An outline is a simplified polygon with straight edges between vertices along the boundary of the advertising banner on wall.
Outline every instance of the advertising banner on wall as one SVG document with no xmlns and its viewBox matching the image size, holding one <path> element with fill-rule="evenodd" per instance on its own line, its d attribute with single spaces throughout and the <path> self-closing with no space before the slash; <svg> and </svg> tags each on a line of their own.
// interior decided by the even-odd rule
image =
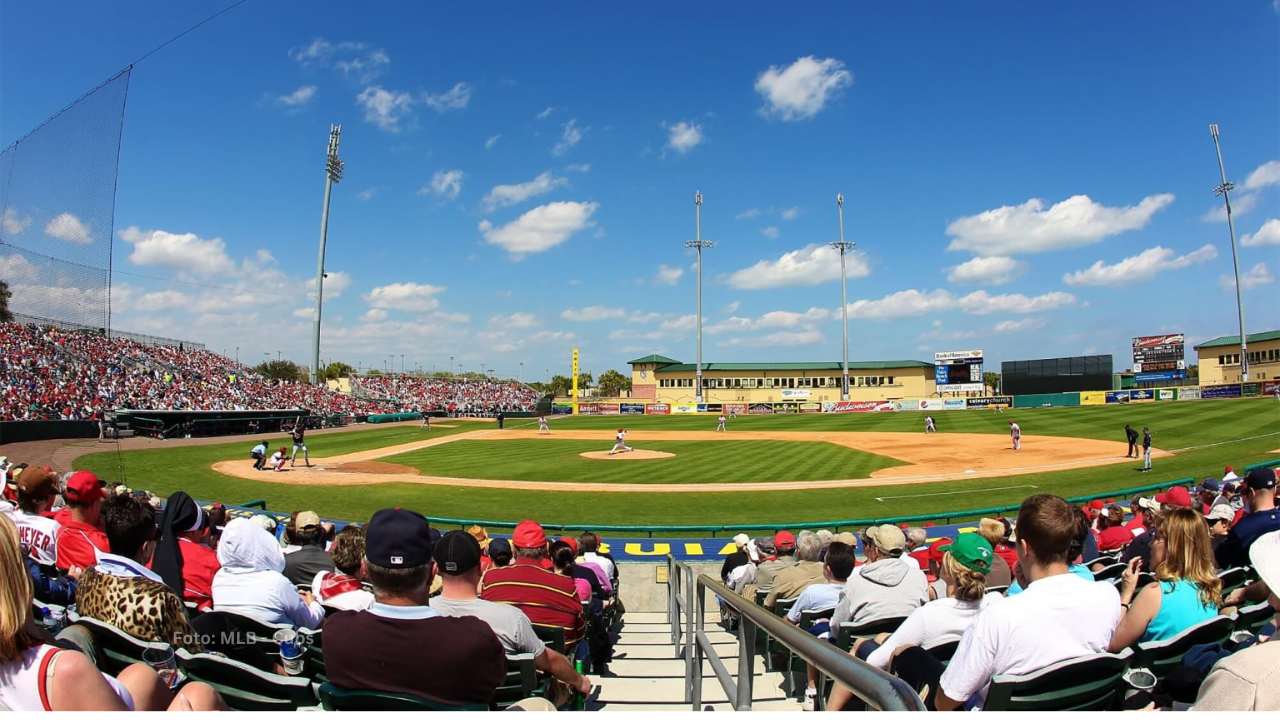
<svg viewBox="0 0 1280 720">
<path fill-rule="evenodd" d="M 945 409 L 945 402 L 941 399 L 920 399 L 916 401 L 916 407 L 915 409 L 923 411 L 933 411 Z"/>
<path fill-rule="evenodd" d="M 1127 403 L 1130 399 L 1130 391 L 1124 390 L 1126 391 L 1108 391 L 1106 394 L 1106 404 Z"/>
<path fill-rule="evenodd" d="M 620 414 L 626 415 L 637 414 L 645 414 L 645 405 L 637 403 L 624 403 L 619 406 Z"/>
<path fill-rule="evenodd" d="M 785 388 L 781 390 L 781 397 L 785 400 L 807 400 L 810 396 L 810 389 L 794 388 Z"/>
<path fill-rule="evenodd" d="M 1201 389 L 1196 386 L 1188 386 L 1179 388 L 1177 400 L 1199 400 L 1202 396 Z"/>
<path fill-rule="evenodd" d="M 1269 380 L 1261 383 L 1261 391 L 1263 395 L 1273 395 L 1280 391 L 1280 380 Z"/>
<path fill-rule="evenodd" d="M 1134 389 L 1129 391 L 1131 402 L 1149 402 L 1155 399 L 1153 391 L 1149 389 Z"/>
<path fill-rule="evenodd" d="M 1081 405 L 1103 405 L 1107 403 L 1107 392 L 1103 391 L 1080 391 L 1079 396 Z"/>
<path fill-rule="evenodd" d="M 1201 387 L 1201 395 L 1203 399 L 1227 398 L 1234 397 L 1240 397 L 1240 385 L 1236 384 L 1228 385 L 1207 386 Z"/>
<path fill-rule="evenodd" d="M 802 403 L 799 410 L 803 413 L 816 413 L 822 411 L 822 405 L 819 403 L 809 403 Z"/>
<path fill-rule="evenodd" d="M 616 415 L 620 414 L 620 405 L 616 403 L 602 403 L 597 406 L 600 415 Z"/>
<path fill-rule="evenodd" d="M 834 413 L 867 412 L 875 411 L 880 402 L 876 401 L 840 401 L 836 402 L 823 402 L 823 412 Z"/>
<path fill-rule="evenodd" d="M 727 414 L 736 415 L 747 414 L 748 405 L 744 403 L 724 403 L 722 406 L 722 411 Z"/>
<path fill-rule="evenodd" d="M 663 415 L 670 414 L 670 405 L 663 403 L 655 403 L 653 404 L 649 404 L 645 406 L 645 415 Z"/>
<path fill-rule="evenodd" d="M 690 414 L 695 413 L 699 410 L 697 404 L 691 403 L 676 403 L 671 405 L 670 409 L 672 414 Z"/>
<path fill-rule="evenodd" d="M 945 410 L 964 410 L 967 406 L 966 400 L 962 398 L 943 399 L 943 406 Z"/>
<path fill-rule="evenodd" d="M 581 415 L 596 415 L 600 414 L 598 404 L 592 403 L 579 403 L 578 408 L 578 413 Z"/>
<path fill-rule="evenodd" d="M 1006 408 L 1012 405 L 1013 400 L 1011 396 L 994 396 L 990 397 L 968 398 L 964 399 L 968 408 L 973 408 L 1004 407 Z"/>
<path fill-rule="evenodd" d="M 1158 389 L 1156 393 L 1157 399 L 1161 401 L 1174 400 L 1176 397 L 1176 391 L 1173 389 L 1162 388 L 1164 389 Z"/>
<path fill-rule="evenodd" d="M 1180 381 L 1186 377 L 1186 370 L 1161 370 L 1163 371 L 1141 372 L 1135 374 L 1135 381 L 1141 383 Z"/>
<path fill-rule="evenodd" d="M 751 414 L 773 414 L 774 412 L 773 404 L 761 403 L 750 404 L 748 411 Z"/>
</svg>

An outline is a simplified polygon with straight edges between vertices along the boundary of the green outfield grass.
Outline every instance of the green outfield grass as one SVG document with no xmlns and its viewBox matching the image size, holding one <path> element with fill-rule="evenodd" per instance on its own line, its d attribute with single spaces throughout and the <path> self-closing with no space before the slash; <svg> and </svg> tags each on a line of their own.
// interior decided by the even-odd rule
<svg viewBox="0 0 1280 720">
<path fill-rule="evenodd" d="M 439 487 L 401 483 L 322 489 L 227 478 L 209 469 L 214 461 L 247 456 L 247 443 L 86 455 L 75 465 L 164 495 L 181 488 L 200 498 L 236 502 L 260 498 L 280 510 L 308 508 L 330 517 L 364 521 L 377 509 L 390 506 L 411 507 L 428 515 L 509 520 L 533 517 L 548 523 L 603 524 L 764 524 L 874 517 L 958 510 L 1018 502 L 1032 492 L 1080 495 L 1187 477 L 1220 476 L 1223 466 L 1275 459 L 1280 440 L 1280 408 L 1274 400 L 1258 399 L 994 412 L 969 411 L 934 414 L 942 431 L 1006 432 L 1008 419 L 1017 420 L 1027 434 L 1061 435 L 1121 440 L 1123 423 L 1152 426 L 1157 446 L 1168 450 L 1202 446 L 1157 461 L 1153 473 L 1135 473 L 1136 463 L 1051 473 L 891 487 L 775 492 L 651 494 L 584 494 Z M 825 416 L 758 416 L 737 418 L 730 427 L 757 430 L 919 430 L 924 416 L 919 413 Z M 340 435 L 308 437 L 314 453 L 334 454 L 416 440 L 427 434 L 401 426 Z M 571 418 L 555 420 L 551 427 L 588 428 L 712 429 L 714 417 Z M 719 462 L 749 478 L 759 469 L 726 454 Z M 628 463 L 615 463 L 594 473 L 597 480 L 609 481 L 609 472 Z M 430 435 L 476 428 L 464 423 L 462 428 L 431 430 Z M 647 469 L 670 461 L 634 463 Z M 496 454 L 513 441 L 492 444 Z M 387 442 L 405 431 L 408 439 Z"/>
<path fill-rule="evenodd" d="M 424 474 L 457 477 L 574 482 L 671 483 L 766 482 L 796 480 L 825 480 L 866 476 L 876 469 L 902 464 L 895 459 L 821 442 L 756 441 L 645 441 L 643 449 L 673 453 L 677 457 L 642 461 L 604 461 L 579 457 L 582 452 L 608 450 L 609 442 L 545 439 L 532 440 L 464 440 L 389 457 L 382 461 L 412 466 Z"/>
</svg>

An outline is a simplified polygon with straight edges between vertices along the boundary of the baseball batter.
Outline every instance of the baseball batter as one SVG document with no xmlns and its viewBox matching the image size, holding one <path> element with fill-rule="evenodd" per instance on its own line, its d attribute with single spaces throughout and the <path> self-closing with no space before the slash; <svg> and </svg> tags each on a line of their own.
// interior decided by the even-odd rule
<svg viewBox="0 0 1280 720">
<path fill-rule="evenodd" d="M 290 459 L 290 463 L 291 467 L 296 466 L 296 456 L 299 450 L 302 450 L 306 467 L 311 467 L 309 460 L 309 451 L 304 441 L 305 427 L 300 420 L 296 422 L 291 434 L 292 438 L 292 451 Z"/>
<path fill-rule="evenodd" d="M 538 434 L 549 434 L 550 432 L 549 425 L 546 416 L 540 416 L 537 418 L 538 422 Z"/>
<path fill-rule="evenodd" d="M 622 452 L 629 452 L 634 449 L 625 444 L 626 429 L 619 429 L 615 435 L 615 442 L 613 447 L 608 454 L 611 455 Z"/>
<path fill-rule="evenodd" d="M 726 426 L 727 418 L 723 413 L 718 416 L 718 423 L 716 429 L 717 432 L 722 432 L 727 430 Z"/>
<path fill-rule="evenodd" d="M 1015 451 L 1020 449 L 1021 431 L 1020 427 L 1015 421 L 1010 421 L 1009 424 L 1013 448 Z"/>
</svg>

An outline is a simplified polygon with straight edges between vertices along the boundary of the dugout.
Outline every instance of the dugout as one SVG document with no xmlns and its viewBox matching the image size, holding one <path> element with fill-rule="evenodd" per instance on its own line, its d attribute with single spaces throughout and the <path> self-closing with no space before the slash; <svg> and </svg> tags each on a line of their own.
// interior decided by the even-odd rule
<svg viewBox="0 0 1280 720">
<path fill-rule="evenodd" d="M 1113 360 L 1111 355 L 1091 355 L 1029 360 L 1007 361 L 1002 363 L 1001 391 L 1007 395 L 1043 395 L 1112 389 Z"/>
<path fill-rule="evenodd" d="M 107 414 L 107 423 L 122 436 L 133 434 L 162 438 L 187 437 L 206 437 L 228 435 L 286 432 L 302 419 L 308 429 L 343 426 L 364 418 L 348 415 L 313 416 L 306 410 L 214 411 L 213 412 L 121 409 Z"/>
</svg>

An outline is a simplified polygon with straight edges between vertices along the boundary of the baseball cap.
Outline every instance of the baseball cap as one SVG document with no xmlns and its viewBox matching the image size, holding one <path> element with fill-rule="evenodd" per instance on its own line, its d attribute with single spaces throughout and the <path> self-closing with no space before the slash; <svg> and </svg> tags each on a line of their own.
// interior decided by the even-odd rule
<svg viewBox="0 0 1280 720">
<path fill-rule="evenodd" d="M 745 547 L 750 540 L 749 536 L 745 533 L 739 533 L 733 536 L 733 542 L 739 547 Z"/>
<path fill-rule="evenodd" d="M 513 553 L 510 542 L 504 538 L 493 538 L 486 549 L 490 557 L 495 557 L 501 555 L 512 555 Z"/>
<path fill-rule="evenodd" d="M 984 574 L 990 571 L 993 553 L 990 543 L 978 533 L 960 533 L 946 550 L 957 561 L 965 567 L 976 572 Z"/>
<path fill-rule="evenodd" d="M 1161 503 L 1156 499 L 1143 497 L 1138 500 L 1139 507 L 1143 509 L 1150 510 L 1154 512 L 1158 512 L 1162 510 Z"/>
<path fill-rule="evenodd" d="M 31 498 L 42 499 L 57 493 L 57 474 L 48 466 L 33 466 L 22 472 L 16 483 L 19 492 Z"/>
<path fill-rule="evenodd" d="M 84 470 L 71 473 L 66 482 L 65 496 L 68 502 L 87 504 L 95 502 L 104 496 L 104 484 L 94 473 Z"/>
<path fill-rule="evenodd" d="M 796 538 L 791 532 L 784 530 L 776 533 L 774 537 L 774 545 L 776 550 L 793 549 L 796 544 Z"/>
<path fill-rule="evenodd" d="M 1095 499 L 1088 502 L 1088 507 L 1093 510 L 1098 510 L 1102 509 L 1106 505 L 1102 499 Z"/>
<path fill-rule="evenodd" d="M 1272 489 L 1276 488 L 1276 475 L 1274 470 L 1269 468 L 1255 468 L 1246 475 L 1245 482 L 1249 488 L 1253 490 Z"/>
<path fill-rule="evenodd" d="M 953 539 L 944 537 L 934 542 L 928 547 L 927 556 L 927 560 L 937 563 L 941 563 L 946 547 L 952 544 Z"/>
<path fill-rule="evenodd" d="M 1206 478 L 1202 483 L 1200 489 L 1204 491 L 1220 492 L 1222 488 L 1222 482 L 1215 478 Z"/>
<path fill-rule="evenodd" d="M 905 550 L 906 542 L 905 535 L 900 528 L 893 525 L 885 524 L 869 528 L 866 532 L 866 537 L 880 549 L 891 552 Z"/>
<path fill-rule="evenodd" d="M 1215 520 L 1223 520 L 1230 521 L 1234 519 L 1236 510 L 1226 503 L 1222 503 L 1214 505 L 1206 516 L 1206 520 L 1212 521 Z"/>
<path fill-rule="evenodd" d="M 485 528 L 479 525 L 472 525 L 466 529 L 466 532 L 476 539 L 482 548 L 488 545 L 490 539 Z"/>
<path fill-rule="evenodd" d="M 1266 584 L 1272 594 L 1280 595 L 1280 531 L 1273 531 L 1259 537 L 1250 545 L 1249 552 L 1250 562 L 1262 581 Z"/>
<path fill-rule="evenodd" d="M 254 523 L 264 530 L 270 533 L 275 533 L 277 525 L 275 519 L 268 515 L 264 514 L 255 514 L 249 519 Z"/>
<path fill-rule="evenodd" d="M 308 528 L 320 526 L 320 519 L 318 514 L 313 511 L 299 511 L 295 518 L 295 528 L 299 530 Z"/>
<path fill-rule="evenodd" d="M 429 524 L 421 514 L 399 508 L 378 510 L 372 517 L 366 529 L 366 558 L 369 562 L 382 567 L 395 568 L 412 568 L 426 565 L 432 561 L 432 549 Z"/>
<path fill-rule="evenodd" d="M 437 566 L 442 573 L 450 575 L 459 575 L 469 571 L 479 565 L 482 553 L 479 543 L 473 536 L 466 532 L 458 530 L 454 530 L 444 534 L 433 548 L 433 554 Z"/>
<path fill-rule="evenodd" d="M 1159 493 L 1155 496 L 1155 500 L 1162 505 L 1166 505 L 1184 508 L 1192 508 L 1192 502 L 1190 494 L 1186 488 L 1181 486 L 1175 486 L 1163 493 Z"/>
<path fill-rule="evenodd" d="M 565 544 L 577 555 L 579 548 L 578 541 L 574 538 L 570 536 L 563 536 L 558 539 L 558 542 Z"/>
<path fill-rule="evenodd" d="M 848 531 L 844 531 L 835 534 L 833 537 L 833 542 L 840 542 L 856 548 L 857 544 L 856 535 L 852 532 Z"/>
<path fill-rule="evenodd" d="M 539 524 L 531 520 L 523 520 L 514 529 L 511 541 L 513 546 L 517 548 L 543 548 L 547 543 L 545 532 Z"/>
</svg>

